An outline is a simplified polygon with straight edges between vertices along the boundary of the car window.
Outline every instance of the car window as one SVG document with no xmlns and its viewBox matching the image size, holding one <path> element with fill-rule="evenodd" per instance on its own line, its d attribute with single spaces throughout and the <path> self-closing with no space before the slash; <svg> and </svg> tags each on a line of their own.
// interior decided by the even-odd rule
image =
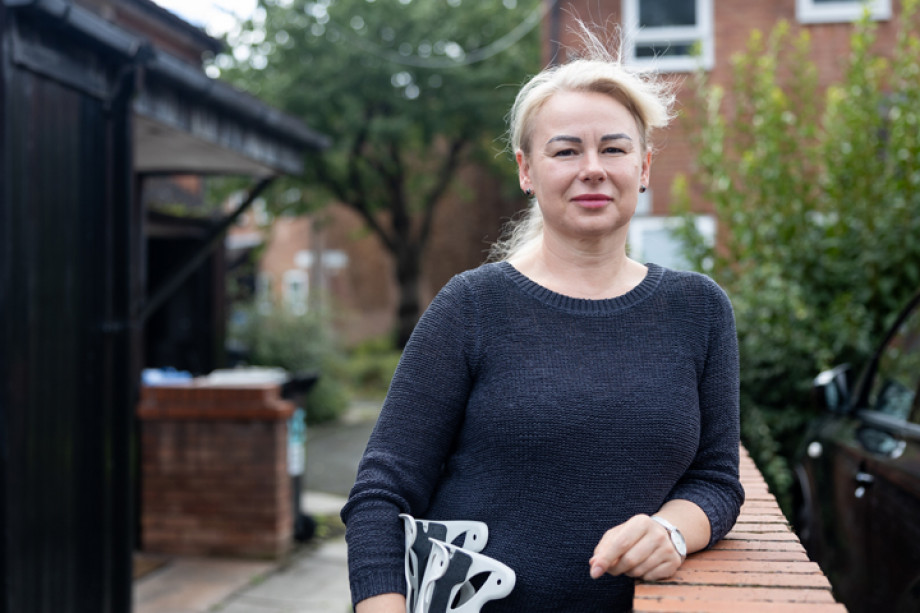
<svg viewBox="0 0 920 613">
<path fill-rule="evenodd" d="M 920 307 L 916 307 L 902 323 L 896 333 L 884 348 L 881 354 L 869 398 L 871 408 L 900 419 L 918 419 L 918 410 L 912 410 L 920 382 Z"/>
</svg>

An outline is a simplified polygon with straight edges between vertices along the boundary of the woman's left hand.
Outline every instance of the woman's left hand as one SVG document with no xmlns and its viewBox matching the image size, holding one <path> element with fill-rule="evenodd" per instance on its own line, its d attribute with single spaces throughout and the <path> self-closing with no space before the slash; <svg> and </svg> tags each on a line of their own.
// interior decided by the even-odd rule
<svg viewBox="0 0 920 613">
<path fill-rule="evenodd" d="M 589 560 L 591 577 L 596 579 L 604 574 L 623 575 L 644 580 L 663 580 L 673 575 L 681 565 L 682 561 L 665 528 L 647 515 L 636 515 L 625 522 L 607 531 L 595 548 L 593 557 Z"/>
</svg>

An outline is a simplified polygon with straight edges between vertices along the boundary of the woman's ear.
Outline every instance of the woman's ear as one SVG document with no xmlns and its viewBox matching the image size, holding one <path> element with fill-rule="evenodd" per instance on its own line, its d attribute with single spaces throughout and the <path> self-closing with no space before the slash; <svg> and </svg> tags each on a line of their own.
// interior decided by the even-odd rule
<svg viewBox="0 0 920 613">
<path fill-rule="evenodd" d="M 525 193 L 533 189 L 532 182 L 530 176 L 530 167 L 526 157 L 522 150 L 518 150 L 515 154 L 515 158 L 518 166 L 519 180 L 520 189 Z"/>
</svg>

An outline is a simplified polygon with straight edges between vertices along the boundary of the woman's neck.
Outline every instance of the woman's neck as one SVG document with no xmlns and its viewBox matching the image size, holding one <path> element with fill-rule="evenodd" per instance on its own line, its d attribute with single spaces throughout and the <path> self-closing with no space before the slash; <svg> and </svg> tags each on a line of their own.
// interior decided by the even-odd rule
<svg viewBox="0 0 920 613">
<path fill-rule="evenodd" d="M 625 242 L 607 241 L 605 245 L 591 244 L 575 244 L 559 243 L 545 236 L 532 248 L 511 259 L 510 263 L 520 272 L 536 283 L 557 293 L 575 298 L 596 299 L 606 299 L 621 296 L 636 287 L 647 275 L 647 267 L 629 258 L 626 254 Z"/>
</svg>

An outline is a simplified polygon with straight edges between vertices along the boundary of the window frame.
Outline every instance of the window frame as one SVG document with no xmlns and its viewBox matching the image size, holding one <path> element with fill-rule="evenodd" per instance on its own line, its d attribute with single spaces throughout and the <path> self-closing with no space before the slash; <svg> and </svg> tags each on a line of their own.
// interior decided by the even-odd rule
<svg viewBox="0 0 920 613">
<path fill-rule="evenodd" d="M 309 308 L 309 276 L 307 271 L 299 269 L 289 269 L 283 273 L 283 283 L 282 287 L 283 303 L 286 310 L 290 313 L 298 316 L 306 314 Z"/>
<path fill-rule="evenodd" d="M 255 293 L 256 303 L 258 311 L 264 314 L 270 312 L 274 301 L 273 290 L 273 278 L 270 272 L 265 271 L 261 271 L 256 274 Z"/>
<path fill-rule="evenodd" d="M 806 24 L 839 23 L 855 22 L 861 18 L 866 7 L 869 7 L 870 19 L 878 21 L 889 20 L 892 16 L 891 0 L 837 0 L 833 2 L 819 3 L 814 0 L 796 0 L 796 17 L 799 23 Z"/>
<path fill-rule="evenodd" d="M 639 28 L 639 7 L 642 0 L 622 0 L 623 25 L 625 34 L 624 49 L 624 60 L 626 64 L 635 68 L 665 73 L 691 72 L 699 69 L 712 70 L 715 60 L 715 51 L 713 5 L 713 0 L 695 0 L 696 17 L 697 25 L 690 27 Z M 674 41 L 681 42 L 699 43 L 701 53 L 697 56 L 661 56 L 653 58 L 636 58 L 636 47 L 641 44 L 654 43 L 673 43 Z"/>
<path fill-rule="evenodd" d="M 685 221 L 683 217 L 666 215 L 667 216 L 634 216 L 630 223 L 628 241 L 630 252 L 630 256 L 642 262 L 655 261 L 646 251 L 643 234 L 647 231 L 664 231 L 674 240 L 676 231 Z M 715 216 L 708 214 L 695 214 L 691 216 L 697 231 L 702 235 L 710 246 L 715 244 L 717 231 L 717 222 Z M 689 270 L 687 261 L 676 265 L 671 262 L 665 262 L 657 261 L 658 264 L 681 270 Z"/>
</svg>

